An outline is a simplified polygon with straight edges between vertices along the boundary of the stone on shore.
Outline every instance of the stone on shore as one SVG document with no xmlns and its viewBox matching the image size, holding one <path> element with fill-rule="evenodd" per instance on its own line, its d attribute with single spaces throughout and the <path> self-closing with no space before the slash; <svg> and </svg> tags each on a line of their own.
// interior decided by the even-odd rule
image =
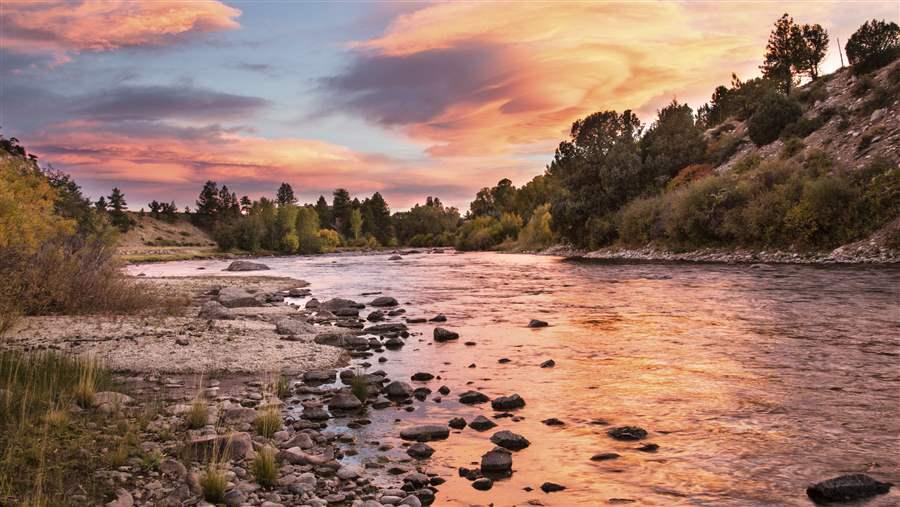
<svg viewBox="0 0 900 507">
<path fill-rule="evenodd" d="M 426 444 L 420 442 L 414 444 L 407 449 L 407 454 L 414 458 L 423 459 L 428 458 L 434 453 L 434 449 Z"/>
<path fill-rule="evenodd" d="M 340 298 L 333 298 L 324 302 L 320 302 L 318 308 L 334 312 L 343 309 L 355 309 L 357 310 L 365 306 L 352 300 Z"/>
<path fill-rule="evenodd" d="M 483 477 L 476 480 L 472 482 L 472 487 L 477 490 L 484 491 L 490 490 L 493 485 L 493 481 L 489 478 Z"/>
<path fill-rule="evenodd" d="M 245 432 L 234 432 L 234 433 L 219 435 L 205 435 L 193 438 L 187 443 L 186 449 L 193 460 L 204 461 L 223 454 L 232 459 L 249 459 L 255 456 L 250 435 Z"/>
<path fill-rule="evenodd" d="M 863 499 L 882 494 L 888 493 L 893 484 L 885 482 L 881 482 L 865 474 L 851 474 L 837 477 L 809 486 L 806 491 L 809 498 L 818 503 L 846 502 Z"/>
<path fill-rule="evenodd" d="M 223 305 L 217 301 L 210 300 L 202 305 L 198 313 L 198 318 L 210 320 L 232 320 L 235 318 L 231 311 Z"/>
<path fill-rule="evenodd" d="M 521 408 L 525 406 L 525 401 L 517 394 L 513 394 L 513 395 L 495 398 L 491 403 L 494 410 L 511 410 Z"/>
<path fill-rule="evenodd" d="M 337 373 L 336 370 L 311 370 L 313 371 L 308 371 L 303 374 L 303 381 L 307 383 L 331 383 L 335 381 Z"/>
<path fill-rule="evenodd" d="M 271 269 L 266 265 L 261 263 L 241 260 L 234 261 L 224 270 L 227 271 L 239 272 L 248 271 L 254 271 L 267 270 Z"/>
<path fill-rule="evenodd" d="M 313 325 L 300 320 L 287 318 L 276 321 L 276 333 L 282 335 L 312 335 L 317 333 L 321 329 Z"/>
<path fill-rule="evenodd" d="M 444 342 L 459 339 L 460 335 L 456 332 L 445 329 L 446 328 L 436 327 L 433 332 L 434 340 L 438 342 Z"/>
<path fill-rule="evenodd" d="M 523 436 L 506 430 L 502 430 L 492 435 L 490 439 L 493 443 L 501 447 L 511 450 L 516 451 L 527 448 L 530 444 L 530 441 Z"/>
<path fill-rule="evenodd" d="M 449 437 L 449 429 L 447 426 L 439 425 L 424 425 L 403 429 L 400 434 L 401 439 L 406 440 L 422 442 L 445 439 Z"/>
<path fill-rule="evenodd" d="M 222 305 L 228 308 L 249 307 L 255 307 L 263 305 L 256 297 L 240 287 L 226 287 L 219 290 L 218 297 L 218 302 Z"/>
</svg>

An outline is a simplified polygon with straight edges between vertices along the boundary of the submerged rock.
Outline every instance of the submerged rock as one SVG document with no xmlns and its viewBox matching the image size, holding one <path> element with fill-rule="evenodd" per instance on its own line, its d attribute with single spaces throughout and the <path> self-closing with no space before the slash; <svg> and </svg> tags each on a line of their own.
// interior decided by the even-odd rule
<svg viewBox="0 0 900 507">
<path fill-rule="evenodd" d="M 386 296 L 382 296 L 376 298 L 368 304 L 371 306 L 376 307 L 388 307 L 397 306 L 399 303 L 395 298 Z"/>
<path fill-rule="evenodd" d="M 476 391 L 468 391 L 461 394 L 459 398 L 459 402 L 465 404 L 475 404 L 484 403 L 490 400 L 490 398 L 484 394 Z"/>
<path fill-rule="evenodd" d="M 252 271 L 267 270 L 271 269 L 267 265 L 260 263 L 242 260 L 238 260 L 231 263 L 225 270 L 226 271 L 240 272 L 247 271 Z"/>
<path fill-rule="evenodd" d="M 591 461 L 607 461 L 616 459 L 620 457 L 620 455 L 616 453 L 599 453 L 590 457 Z"/>
<path fill-rule="evenodd" d="M 490 441 L 501 447 L 511 450 L 516 451 L 527 448 L 531 443 L 524 436 L 505 430 L 498 432 L 491 436 Z"/>
<path fill-rule="evenodd" d="M 411 380 L 416 381 L 428 381 L 433 379 L 434 375 L 430 373 L 426 372 L 417 372 L 411 376 Z"/>
<path fill-rule="evenodd" d="M 428 319 L 432 322 L 445 322 L 448 320 L 446 316 L 442 313 L 440 313 L 430 319 Z"/>
<path fill-rule="evenodd" d="M 434 340 L 440 342 L 444 342 L 459 339 L 460 335 L 456 332 L 440 327 L 436 327 L 433 332 Z"/>
<path fill-rule="evenodd" d="M 401 260 L 403 259 L 402 256 L 398 255 L 393 255 L 389 257 L 388 260 L 393 261 Z"/>
<path fill-rule="evenodd" d="M 851 474 L 841 476 L 817 483 L 807 488 L 806 492 L 810 499 L 819 503 L 844 502 L 868 498 L 876 495 L 889 493 L 892 483 L 880 482 L 865 474 Z"/>
<path fill-rule="evenodd" d="M 393 381 L 384 388 L 385 395 L 390 398 L 401 399 L 410 398 L 413 393 L 413 389 L 408 383 L 397 381 Z"/>
<path fill-rule="evenodd" d="M 612 428 L 606 433 L 611 437 L 617 440 L 630 441 L 640 440 L 647 437 L 647 431 L 642 428 L 634 426 L 625 426 Z"/>
<path fill-rule="evenodd" d="M 400 434 L 401 439 L 421 442 L 425 442 L 435 440 L 442 440 L 449 437 L 449 429 L 447 426 L 437 425 L 423 425 L 404 429 Z"/>
<path fill-rule="evenodd" d="M 509 396 L 499 397 L 492 401 L 492 408 L 496 410 L 511 410 L 521 408 L 525 406 L 525 400 L 517 394 L 514 394 Z"/>
</svg>

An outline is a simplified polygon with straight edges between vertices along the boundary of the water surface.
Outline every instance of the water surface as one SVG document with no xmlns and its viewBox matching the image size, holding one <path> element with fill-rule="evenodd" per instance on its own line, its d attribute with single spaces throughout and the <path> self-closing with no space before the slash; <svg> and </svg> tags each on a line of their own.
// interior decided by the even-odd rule
<svg viewBox="0 0 900 507">
<path fill-rule="evenodd" d="M 447 326 L 462 333 L 460 342 L 433 344 L 431 324 L 410 325 L 415 334 L 401 351 L 385 351 L 388 362 L 371 366 L 403 381 L 419 370 L 443 377 L 424 384 L 435 390 L 445 383 L 453 392 L 441 402 L 415 402 L 412 414 L 393 408 L 371 412 L 372 425 L 358 431 L 361 440 L 399 443 L 395 436 L 406 425 L 494 414 L 489 405 L 469 407 L 456 403 L 456 394 L 475 388 L 492 397 L 518 393 L 527 401 L 519 422 L 497 418 L 498 428 L 480 434 L 468 428 L 432 445 L 437 450 L 428 467 L 448 479 L 439 489 L 436 505 L 522 505 L 533 499 L 545 505 L 603 505 L 613 499 L 634 499 L 638 505 L 752 506 L 759 505 L 811 505 L 804 494 L 807 484 L 844 473 L 863 472 L 900 485 L 900 268 L 779 266 L 756 270 L 744 265 L 579 263 L 551 257 L 486 253 L 420 254 L 390 262 L 387 255 L 263 258 L 272 270 L 263 274 L 292 276 L 310 281 L 314 295 L 369 301 L 362 293 L 379 292 L 396 297 L 411 316 L 448 315 Z M 523 434 L 533 445 L 513 455 L 514 474 L 487 492 L 476 491 L 455 472 L 458 466 L 470 466 L 492 447 L 488 437 L 502 428 Z M 225 261 L 191 261 L 130 267 L 149 276 L 219 274 Z M 646 441 L 661 446 L 655 454 L 636 451 L 640 444 L 613 441 L 596 418 L 614 425 L 638 425 L 650 431 Z M 872 506 L 898 505 L 900 496 L 897 489 L 866 504 Z M 566 491 L 547 495 L 537 488 L 546 480 L 566 485 Z M 618 460 L 593 463 L 589 457 L 600 452 L 619 452 Z M 536 330 L 525 327 L 532 317 L 548 321 L 552 327 Z M 564 427 L 548 427 L 540 422 L 553 416 L 566 422 Z M 367 460 L 374 451 L 363 447 L 355 460 Z M 541 361 L 555 359 L 556 368 L 539 368 Z"/>
</svg>

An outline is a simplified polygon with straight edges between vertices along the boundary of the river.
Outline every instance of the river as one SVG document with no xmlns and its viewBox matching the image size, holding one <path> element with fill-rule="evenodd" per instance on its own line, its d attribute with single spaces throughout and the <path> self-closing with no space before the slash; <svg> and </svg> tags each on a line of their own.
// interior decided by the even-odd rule
<svg viewBox="0 0 900 507">
<path fill-rule="evenodd" d="M 361 293 L 379 292 L 398 298 L 409 317 L 447 315 L 446 327 L 462 334 L 457 342 L 433 343 L 433 324 L 411 324 L 414 335 L 400 351 L 384 351 L 385 364 L 372 360 L 371 370 L 384 369 L 390 377 L 433 389 L 445 384 L 453 391 L 440 402 L 415 402 L 413 413 L 391 408 L 369 413 L 374 424 L 355 431 L 360 441 L 399 444 L 398 430 L 409 425 L 494 414 L 489 405 L 460 406 L 457 394 L 475 388 L 492 397 L 519 393 L 528 404 L 512 418 L 495 419 L 498 428 L 481 433 L 468 428 L 432 445 L 436 450 L 427 468 L 448 480 L 438 488 L 436 505 L 522 505 L 533 499 L 544 505 L 599 505 L 633 499 L 637 505 L 749 506 L 754 505 L 811 505 L 805 494 L 806 485 L 844 473 L 862 472 L 900 485 L 900 268 L 890 267 L 779 265 L 760 269 L 744 265 L 581 263 L 554 257 L 487 253 L 405 255 L 401 261 L 389 261 L 387 255 L 339 255 L 261 259 L 273 270 L 261 274 L 290 276 L 310 281 L 314 296 L 370 300 Z M 484 493 L 456 474 L 457 466 L 471 466 L 493 447 L 488 437 L 504 428 L 526 436 L 532 445 L 513 454 L 514 474 Z M 130 267 L 131 272 L 157 276 L 219 274 L 226 261 L 188 261 Z M 606 435 L 609 426 L 638 425 L 650 433 L 644 442 L 619 442 Z M 898 487 L 865 505 L 900 505 Z M 563 492 L 546 494 L 537 489 L 546 480 L 567 486 Z M 442 377 L 426 383 L 408 381 L 419 370 Z M 367 460 L 376 453 L 373 444 L 347 460 Z M 591 462 L 594 453 L 620 453 L 620 459 Z M 546 320 L 551 326 L 533 330 L 526 326 L 531 318 Z M 635 449 L 647 441 L 660 446 L 653 454 Z M 566 425 L 549 427 L 540 421 L 555 416 Z M 554 368 L 539 368 L 547 358 L 556 361 Z M 398 446 L 393 457 L 406 456 Z"/>
</svg>

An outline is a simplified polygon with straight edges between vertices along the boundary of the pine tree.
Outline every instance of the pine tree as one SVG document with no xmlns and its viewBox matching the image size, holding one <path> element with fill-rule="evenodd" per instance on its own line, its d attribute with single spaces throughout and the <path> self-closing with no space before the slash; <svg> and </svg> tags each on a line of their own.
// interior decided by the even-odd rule
<svg viewBox="0 0 900 507">
<path fill-rule="evenodd" d="M 127 232 L 131 225 L 131 221 L 126 212 L 127 208 L 127 203 L 124 195 L 119 188 L 114 187 L 108 199 L 109 203 L 109 213 L 111 222 L 123 232 Z"/>
<path fill-rule="evenodd" d="M 349 193 L 346 189 L 339 188 L 334 191 L 333 196 L 332 210 L 335 228 L 339 233 L 346 237 L 350 237 L 350 215 L 352 208 Z"/>
<path fill-rule="evenodd" d="M 293 190 L 290 184 L 282 182 L 280 186 L 277 191 L 276 200 L 278 206 L 292 205 L 296 204 L 297 200 L 295 197 Z"/>
<path fill-rule="evenodd" d="M 96 210 L 100 212 L 106 212 L 108 207 L 107 201 L 106 200 L 104 196 L 102 196 L 96 201 L 95 206 Z"/>
<path fill-rule="evenodd" d="M 391 217 L 390 210 L 385 200 L 379 192 L 375 192 L 369 201 L 368 210 L 370 211 L 372 224 L 369 225 L 370 230 L 381 245 L 388 245 L 393 241 L 394 233 L 391 221 Z"/>
<path fill-rule="evenodd" d="M 324 197 L 320 195 L 315 206 L 315 210 L 319 218 L 320 226 L 324 228 L 333 228 L 333 219 L 330 207 Z"/>
<path fill-rule="evenodd" d="M 251 211 L 252 203 L 248 196 L 245 195 L 240 198 L 240 209 L 243 214 L 247 214 Z"/>
<path fill-rule="evenodd" d="M 207 181 L 202 189 L 196 202 L 196 211 L 193 215 L 193 219 L 195 224 L 202 227 L 211 228 L 221 208 L 220 193 L 216 182 L 212 181 Z"/>
</svg>

